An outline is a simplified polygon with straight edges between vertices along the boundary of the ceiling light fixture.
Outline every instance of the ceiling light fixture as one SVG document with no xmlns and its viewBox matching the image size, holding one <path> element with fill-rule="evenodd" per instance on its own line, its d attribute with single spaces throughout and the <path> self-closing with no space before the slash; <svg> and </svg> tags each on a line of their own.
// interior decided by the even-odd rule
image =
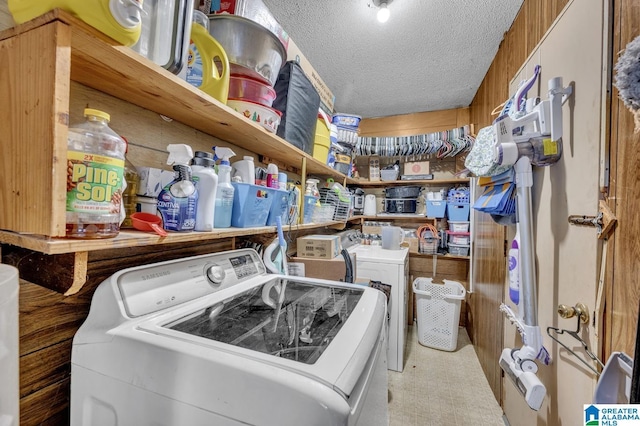
<svg viewBox="0 0 640 426">
<path fill-rule="evenodd" d="M 379 22 L 383 23 L 387 22 L 390 16 L 390 13 L 388 8 L 387 7 L 387 3 L 381 3 L 380 8 L 377 13 L 377 18 Z"/>
<path fill-rule="evenodd" d="M 388 6 L 393 0 L 372 0 L 373 5 L 379 8 L 377 15 L 377 20 L 381 23 L 387 22 L 390 16 L 390 12 Z"/>
</svg>

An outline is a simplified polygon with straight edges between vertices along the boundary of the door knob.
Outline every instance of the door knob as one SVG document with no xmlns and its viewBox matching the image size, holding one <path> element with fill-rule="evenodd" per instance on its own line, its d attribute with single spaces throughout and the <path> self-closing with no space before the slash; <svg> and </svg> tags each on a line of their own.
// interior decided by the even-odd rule
<svg viewBox="0 0 640 426">
<path fill-rule="evenodd" d="M 581 303 L 577 303 L 576 305 L 572 307 L 564 304 L 560 304 L 557 309 L 558 313 L 562 318 L 567 319 L 577 316 L 579 317 L 581 322 L 585 324 L 589 323 L 589 312 L 587 306 Z"/>
</svg>

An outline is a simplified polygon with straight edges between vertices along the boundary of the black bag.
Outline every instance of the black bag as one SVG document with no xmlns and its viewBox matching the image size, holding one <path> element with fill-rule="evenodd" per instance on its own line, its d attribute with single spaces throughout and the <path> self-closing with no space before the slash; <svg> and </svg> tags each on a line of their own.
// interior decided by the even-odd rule
<svg viewBox="0 0 640 426">
<path fill-rule="evenodd" d="M 320 102 L 320 96 L 298 63 L 294 61 L 287 61 L 281 69 L 274 87 L 276 94 L 276 98 L 273 103 L 273 107 L 283 113 L 276 134 L 293 145 L 311 155 L 313 154 L 315 130 Z"/>
</svg>

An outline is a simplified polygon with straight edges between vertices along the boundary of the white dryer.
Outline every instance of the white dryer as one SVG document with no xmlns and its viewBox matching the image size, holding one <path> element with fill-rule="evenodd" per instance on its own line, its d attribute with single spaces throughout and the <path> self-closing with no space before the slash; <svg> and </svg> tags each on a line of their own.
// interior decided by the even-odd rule
<svg viewBox="0 0 640 426">
<path fill-rule="evenodd" d="M 356 271 L 358 280 L 365 278 L 391 285 L 391 296 L 389 302 L 389 318 L 388 349 L 387 356 L 389 369 L 402 373 L 404 364 L 404 349 L 407 338 L 407 321 L 406 316 L 408 311 L 407 306 L 408 301 L 407 292 L 407 285 L 409 273 L 409 260 L 408 249 L 392 250 L 383 249 L 379 246 L 357 244 L 348 248 L 349 252 L 356 254 Z"/>
<path fill-rule="evenodd" d="M 74 338 L 72 352 L 71 391 L 71 425 L 346 425 L 388 425 L 385 327 L 386 307 L 384 295 L 377 290 L 355 285 L 315 279 L 269 275 L 256 251 L 246 249 L 175 260 L 123 270 L 101 284 L 94 295 L 89 315 Z"/>
</svg>

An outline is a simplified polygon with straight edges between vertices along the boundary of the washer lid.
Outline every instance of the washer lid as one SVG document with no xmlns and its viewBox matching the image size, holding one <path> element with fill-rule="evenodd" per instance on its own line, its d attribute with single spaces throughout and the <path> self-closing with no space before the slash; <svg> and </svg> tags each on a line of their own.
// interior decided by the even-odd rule
<svg viewBox="0 0 640 426">
<path fill-rule="evenodd" d="M 335 337 L 341 330 L 362 296 L 364 289 L 358 288 L 321 286 L 311 283 L 288 279 L 273 279 L 266 283 L 194 312 L 163 325 L 164 328 L 177 331 L 223 343 L 307 364 L 314 364 L 329 346 Z"/>
</svg>

